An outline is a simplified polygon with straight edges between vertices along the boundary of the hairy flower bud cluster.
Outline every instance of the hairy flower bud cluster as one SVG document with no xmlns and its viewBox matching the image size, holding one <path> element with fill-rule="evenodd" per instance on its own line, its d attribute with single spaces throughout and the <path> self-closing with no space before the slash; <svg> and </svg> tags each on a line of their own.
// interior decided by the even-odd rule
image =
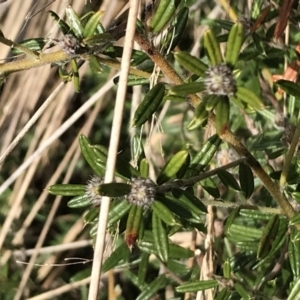
<svg viewBox="0 0 300 300">
<path fill-rule="evenodd" d="M 100 205 L 102 200 L 102 196 L 100 195 L 98 190 L 100 185 L 103 184 L 104 181 L 102 177 L 94 176 L 93 175 L 89 181 L 88 179 L 88 181 L 85 188 L 85 193 L 90 200 L 93 205 L 98 206 Z"/>
<path fill-rule="evenodd" d="M 127 201 L 131 204 L 133 204 L 141 207 L 145 209 L 149 208 L 154 201 L 155 200 L 156 186 L 154 182 L 150 179 L 149 178 L 135 177 L 137 178 L 132 178 L 131 183 L 131 189 L 130 193 L 126 196 Z"/>
<path fill-rule="evenodd" d="M 289 147 L 292 141 L 296 128 L 297 127 L 293 124 L 289 122 L 291 121 L 288 119 L 288 117 L 281 113 L 276 113 L 275 116 L 275 123 L 276 127 L 282 131 L 282 136 L 281 140 L 286 147 Z M 299 155 L 299 154 L 300 148 L 299 150 L 300 143 L 298 143 L 298 150 L 297 155 Z"/>
<path fill-rule="evenodd" d="M 79 40 L 74 36 L 71 34 L 65 34 L 59 41 L 59 45 L 63 51 L 69 55 L 75 55 L 81 47 Z"/>
<path fill-rule="evenodd" d="M 231 96 L 235 93 L 236 89 L 236 83 L 232 73 L 232 69 L 225 63 L 222 63 L 215 66 L 211 67 L 208 68 L 205 73 L 205 77 L 204 81 L 208 94 L 220 95 L 224 95 Z"/>
</svg>

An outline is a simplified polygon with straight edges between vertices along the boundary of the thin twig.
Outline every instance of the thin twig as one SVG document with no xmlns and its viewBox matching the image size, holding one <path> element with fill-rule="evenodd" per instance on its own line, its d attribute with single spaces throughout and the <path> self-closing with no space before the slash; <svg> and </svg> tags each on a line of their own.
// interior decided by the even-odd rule
<svg viewBox="0 0 300 300">
<path fill-rule="evenodd" d="M 277 202 L 286 216 L 290 219 L 295 215 L 294 209 L 288 200 L 285 196 L 281 191 L 279 185 L 272 180 L 259 163 L 233 133 L 232 134 L 228 128 L 220 136 L 221 139 L 229 143 L 240 156 L 246 158 L 249 165 L 254 172 L 260 179 L 263 183 L 266 188 L 272 196 Z M 210 120 L 214 125 L 214 118 L 215 117 L 211 116 Z"/>
<path fill-rule="evenodd" d="M 11 73 L 38 67 L 48 64 L 59 62 L 67 61 L 71 59 L 71 57 L 63 51 L 61 50 L 62 51 L 58 51 L 51 53 L 45 54 L 41 54 L 38 59 L 36 58 L 27 58 L 13 61 L 2 64 L 0 64 L 0 73 L 7 74 L 7 73 Z"/>
<path fill-rule="evenodd" d="M 218 207 L 229 208 L 236 208 L 256 210 L 260 211 L 267 214 L 283 214 L 283 211 L 279 208 L 266 207 L 253 205 L 251 204 L 244 204 L 240 202 L 239 203 L 235 202 L 229 202 L 214 200 L 200 199 L 201 202 L 206 206 L 210 205 Z"/>
<path fill-rule="evenodd" d="M 97 56 L 99 62 L 112 68 L 119 70 L 121 69 L 121 64 L 118 60 L 114 60 L 109 58 L 106 58 L 102 56 Z M 132 67 L 130 67 L 129 70 L 129 74 L 130 74 L 144 78 L 148 79 L 149 78 L 150 78 L 152 74 L 136 68 Z"/>
<path fill-rule="evenodd" d="M 163 273 L 169 274 L 169 275 L 175 282 L 179 284 L 183 284 L 184 282 L 179 276 L 167 267 L 167 265 L 161 262 L 163 268 L 165 272 Z"/>
<path fill-rule="evenodd" d="M 0 42 L 4 43 L 11 47 L 16 46 L 29 56 L 23 59 L 15 60 L 11 62 L 7 62 L 0 65 L 0 73 L 7 74 L 20 71 L 43 66 L 47 64 L 69 61 L 72 58 L 78 58 L 80 57 L 86 60 L 90 59 L 88 54 L 78 55 L 80 54 L 71 56 L 65 52 L 61 50 L 55 52 L 47 53 L 40 53 L 40 54 L 33 52 L 27 48 L 20 45 L 15 44 L 11 41 L 4 38 L 5 37 L 0 37 Z M 108 58 L 99 55 L 98 58 L 99 62 L 111 67 L 119 70 L 121 65 L 119 61 Z M 130 67 L 129 72 L 130 74 L 145 78 L 150 78 L 151 74 L 147 72 L 140 70 L 136 68 Z"/>
<path fill-rule="evenodd" d="M 293 158 L 297 147 L 299 143 L 300 133 L 300 121 L 299 119 L 293 136 L 293 137 L 288 153 L 286 157 L 284 166 L 279 180 L 280 188 L 283 189 L 286 183 L 287 178 L 288 174 L 291 164 Z"/>
<path fill-rule="evenodd" d="M 233 168 L 246 161 L 246 158 L 242 158 L 237 160 L 226 165 L 220 167 L 201 174 L 187 179 L 181 180 L 177 180 L 173 182 L 162 185 L 157 188 L 157 192 L 161 193 L 165 193 L 170 191 L 175 188 L 180 188 L 193 185 L 198 182 L 205 179 L 213 176 L 214 175 L 218 174 L 219 170 L 224 170 L 228 169 Z"/>
<path fill-rule="evenodd" d="M 120 134 L 122 123 L 123 112 L 127 87 L 128 75 L 130 64 L 134 36 L 139 5 L 139 0 L 131 0 L 124 44 L 124 50 L 121 63 L 120 84 L 117 93 L 112 127 L 111 132 L 110 142 L 106 168 L 106 172 L 104 182 L 108 183 L 113 181 Z M 95 244 L 95 248 L 94 255 L 91 278 L 92 278 L 90 286 L 88 300 L 94 300 L 98 299 L 99 284 L 104 248 L 107 221 L 110 202 L 110 197 L 103 197 L 100 210 L 97 234 L 97 238 Z"/>
<path fill-rule="evenodd" d="M 142 35 L 137 31 L 136 30 L 135 39 L 135 40 L 151 59 L 161 70 L 163 72 L 165 76 L 171 80 L 173 84 L 178 85 L 184 84 L 184 82 L 181 78 L 169 64 L 166 60 L 156 48 L 146 37 Z M 200 103 L 200 99 L 197 95 L 193 94 L 192 94 L 188 96 L 189 98 L 190 104 L 194 107 L 195 107 Z"/>
</svg>

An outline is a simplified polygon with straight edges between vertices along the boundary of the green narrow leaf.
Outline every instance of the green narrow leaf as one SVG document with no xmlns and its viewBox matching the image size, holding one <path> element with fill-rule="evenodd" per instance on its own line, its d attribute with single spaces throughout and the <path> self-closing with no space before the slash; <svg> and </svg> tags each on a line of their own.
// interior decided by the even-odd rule
<svg viewBox="0 0 300 300">
<path fill-rule="evenodd" d="M 242 242 L 238 242 L 237 241 L 236 246 L 239 248 L 244 251 L 249 251 L 257 253 L 258 246 L 258 242 L 256 241 L 240 241 Z"/>
<path fill-rule="evenodd" d="M 102 274 L 106 273 L 106 272 L 115 267 L 121 262 L 124 262 L 128 261 L 130 253 L 130 251 L 126 244 L 124 243 L 123 242 L 120 246 L 115 249 L 115 250 L 104 262 L 101 270 Z"/>
<path fill-rule="evenodd" d="M 132 206 L 132 205 L 127 202 L 127 201 L 124 200 L 118 203 L 110 209 L 108 216 L 108 221 L 107 226 L 108 228 L 113 226 L 116 223 L 125 215 L 128 213 Z"/>
<path fill-rule="evenodd" d="M 187 23 L 189 14 L 189 10 L 187 7 L 183 7 L 177 14 L 172 23 L 171 24 L 170 29 L 168 33 L 166 41 L 164 45 L 164 48 L 171 51 L 176 47 L 181 40 Z M 170 40 L 167 38 L 170 37 Z"/>
<path fill-rule="evenodd" d="M 261 9 L 264 2 L 263 0 L 258 0 L 252 3 L 251 12 L 251 19 L 255 19 L 254 20 L 258 18 L 261 12 Z"/>
<path fill-rule="evenodd" d="M 239 185 L 233 175 L 227 171 L 223 169 L 219 169 L 217 174 L 223 184 L 227 187 L 231 187 L 236 190 L 240 191 L 241 189 Z"/>
<path fill-rule="evenodd" d="M 103 174 L 105 171 L 107 156 L 107 149 L 100 145 L 92 145 L 88 139 L 84 135 L 80 135 L 79 142 L 81 149 L 83 155 L 89 164 L 97 174 Z M 132 177 L 132 175 L 136 176 L 140 176 L 139 172 L 130 165 L 130 163 L 121 157 L 117 157 L 116 168 L 116 176 L 117 176 L 125 180 Z"/>
<path fill-rule="evenodd" d="M 259 267 L 263 265 L 267 262 L 269 262 L 275 259 L 276 255 L 281 248 L 282 246 L 285 242 L 287 235 L 286 237 L 286 233 L 288 226 L 288 221 L 284 218 L 279 218 L 279 226 L 276 234 L 272 244 L 272 248 L 268 255 L 264 258 L 262 259 L 256 264 L 251 268 L 256 269 Z"/>
<path fill-rule="evenodd" d="M 216 107 L 219 102 L 220 101 L 224 101 L 225 96 L 216 95 L 212 94 L 214 95 L 208 95 L 204 97 L 203 101 L 205 101 L 206 105 L 206 109 L 207 111 L 211 111 Z"/>
<path fill-rule="evenodd" d="M 145 154 L 143 145 L 142 140 L 140 136 L 134 135 L 131 142 L 131 152 L 132 160 L 136 163 L 134 164 L 139 165 L 140 161 L 146 157 Z M 148 175 L 149 174 L 144 175 L 140 174 L 144 177 L 147 177 Z"/>
<path fill-rule="evenodd" d="M 69 4 L 66 8 L 66 14 L 68 21 L 68 23 L 73 32 L 78 39 L 81 39 L 83 36 L 83 30 L 84 30 L 80 19 L 76 12 L 73 9 Z"/>
<path fill-rule="evenodd" d="M 194 158 L 192 159 L 190 167 L 197 169 L 197 172 L 201 172 L 209 163 L 217 151 L 221 143 L 221 139 L 219 138 L 217 134 L 216 134 L 212 136 L 204 143 L 204 144 L 200 151 L 196 154 Z"/>
<path fill-rule="evenodd" d="M 297 213 L 290 219 L 289 224 L 291 225 L 295 225 L 300 224 L 300 212 Z"/>
<path fill-rule="evenodd" d="M 278 215 L 274 215 L 268 222 L 266 226 L 264 227 L 262 235 L 260 239 L 259 246 L 258 244 L 257 257 L 258 259 L 262 259 L 266 257 L 270 252 L 272 248 L 272 244 L 274 240 L 278 230 L 279 226 L 279 217 Z"/>
<path fill-rule="evenodd" d="M 293 229 L 292 228 L 292 232 L 291 232 L 289 241 L 288 246 L 288 256 L 292 272 L 293 272 L 294 278 L 294 279 L 299 278 L 300 274 L 300 240 L 296 238 L 297 230 Z"/>
<path fill-rule="evenodd" d="M 134 115 L 133 121 L 133 125 L 134 127 L 138 127 L 144 124 L 157 109 L 162 102 L 164 95 L 165 91 L 165 87 L 164 83 L 158 83 L 149 91 L 137 109 Z"/>
<path fill-rule="evenodd" d="M 138 76 L 131 74 L 129 74 L 127 84 L 127 86 L 145 85 L 149 85 L 150 84 L 150 80 L 151 79 Z M 119 76 L 118 76 L 113 79 L 115 85 L 119 83 Z"/>
<path fill-rule="evenodd" d="M 211 30 L 207 30 L 204 34 L 203 36 L 203 40 L 205 49 L 207 52 L 207 54 L 212 66 L 218 65 L 219 64 L 223 62 L 223 60 L 221 52 L 219 43 L 217 41 L 215 36 Z"/>
<path fill-rule="evenodd" d="M 63 34 L 64 35 L 72 33 L 70 26 L 66 23 L 54 12 L 50 10 L 49 13 L 50 15 L 54 20 Z"/>
<path fill-rule="evenodd" d="M 262 230 L 251 227 L 235 224 L 231 224 L 230 229 L 230 233 L 233 237 L 235 236 L 244 241 L 255 240 L 260 239 L 262 234 Z"/>
<path fill-rule="evenodd" d="M 148 266 L 149 260 L 150 255 L 146 253 L 142 253 L 141 256 L 141 262 L 139 263 L 138 276 L 138 286 L 142 286 L 145 282 L 146 275 L 148 270 Z"/>
<path fill-rule="evenodd" d="M 131 249 L 132 247 L 135 243 L 138 236 L 139 231 L 142 220 L 143 213 L 143 209 L 141 207 L 134 205 L 130 208 L 130 209 L 127 221 L 126 228 L 125 238 L 127 246 Z"/>
<path fill-rule="evenodd" d="M 155 279 L 147 286 L 143 290 L 140 295 L 135 299 L 137 300 L 150 300 L 161 288 L 167 284 L 167 280 L 165 276 L 164 275 L 160 275 Z"/>
<path fill-rule="evenodd" d="M 290 239 L 289 241 L 288 248 L 288 255 L 289 261 L 294 278 L 294 279 L 298 277 L 299 275 L 299 271 L 298 271 L 300 266 L 298 261 L 298 266 L 296 263 L 296 252 L 298 256 L 299 254 L 299 243 L 297 243 L 297 245 L 296 246 L 294 241 L 293 243 Z M 297 242 L 299 241 L 295 241 Z"/>
<path fill-rule="evenodd" d="M 249 264 L 256 260 L 256 256 L 254 253 L 244 252 L 239 252 L 230 258 L 230 262 L 232 270 L 235 274 L 238 271 L 244 269 L 242 268 Z"/>
<path fill-rule="evenodd" d="M 212 178 L 207 178 L 199 182 L 199 183 L 203 188 L 206 191 L 212 196 L 217 199 L 220 198 L 220 193 L 218 187 L 215 182 L 214 182 Z"/>
<path fill-rule="evenodd" d="M 186 172 L 189 168 L 191 159 L 190 156 L 189 152 L 188 155 L 184 163 L 176 174 L 176 178 L 180 179 L 183 178 L 186 173 Z"/>
<path fill-rule="evenodd" d="M 184 293 L 195 292 L 208 289 L 214 288 L 218 286 L 218 281 L 214 280 L 201 280 L 203 281 L 199 281 L 187 283 L 181 285 L 177 287 L 176 286 L 176 291 L 180 293 Z"/>
<path fill-rule="evenodd" d="M 239 165 L 239 179 L 241 187 L 242 190 L 246 198 L 246 199 L 250 198 L 254 190 L 254 177 L 251 169 L 247 164 L 243 163 Z"/>
<path fill-rule="evenodd" d="M 178 188 L 174 188 L 172 191 L 172 193 L 174 196 L 188 207 L 189 207 L 190 211 L 195 213 L 196 215 L 198 214 L 199 216 L 204 213 L 207 213 L 207 209 L 205 205 L 195 196 L 194 196 L 193 192 L 189 191 L 188 189 L 184 190 Z"/>
<path fill-rule="evenodd" d="M 226 221 L 225 225 L 225 229 L 224 231 L 226 235 L 231 235 L 231 234 L 230 230 L 233 223 L 235 219 L 239 216 L 240 208 L 241 207 L 238 207 L 234 209 L 227 218 Z"/>
<path fill-rule="evenodd" d="M 145 230 L 145 222 L 144 218 L 142 218 L 139 226 L 138 239 L 141 240 L 144 238 Z M 147 220 L 148 222 L 148 219 Z"/>
<path fill-rule="evenodd" d="M 237 107 L 246 112 L 250 114 L 250 113 L 254 113 L 256 111 L 251 107 L 249 107 L 246 103 L 241 101 L 241 99 L 234 97 L 231 96 L 230 98 L 230 102 L 231 102 L 237 106 Z"/>
<path fill-rule="evenodd" d="M 228 279 L 232 278 L 231 277 L 231 270 L 232 272 L 231 268 L 230 263 L 228 260 L 226 260 L 223 265 L 223 276 Z"/>
<path fill-rule="evenodd" d="M 219 135 L 222 135 L 229 127 L 230 107 L 229 99 L 226 97 L 224 97 L 221 102 L 220 100 L 216 106 L 216 118 L 215 122 L 216 126 L 216 130 Z"/>
<path fill-rule="evenodd" d="M 97 234 L 98 223 L 96 218 L 95 222 L 91 222 L 92 226 L 92 227 L 89 232 L 89 234 L 91 238 L 95 238 Z"/>
<path fill-rule="evenodd" d="M 84 195 L 80 195 L 76 197 L 75 197 L 69 201 L 68 202 L 68 207 L 73 208 L 85 207 L 91 204 L 91 200 L 90 199 L 87 195 L 88 194 L 82 194 Z"/>
<path fill-rule="evenodd" d="M 196 107 L 194 116 L 192 120 L 190 122 L 187 127 L 188 130 L 194 130 L 203 125 L 207 120 L 208 116 L 208 112 L 206 109 L 206 103 L 207 102 L 203 101 Z"/>
<path fill-rule="evenodd" d="M 260 98 L 256 96 L 253 92 L 246 88 L 241 86 L 237 87 L 237 90 L 235 94 L 235 97 L 243 102 L 244 102 L 250 106 L 255 110 L 259 110 L 263 109 L 263 103 L 262 103 Z"/>
<path fill-rule="evenodd" d="M 173 16 L 177 8 L 181 1 L 182 0 L 161 0 L 153 17 L 151 24 L 152 32 L 157 33 L 163 29 Z"/>
<path fill-rule="evenodd" d="M 164 97 L 164 101 L 170 100 L 171 101 L 180 103 L 181 102 L 186 102 L 186 98 L 182 96 L 180 96 L 172 95 L 167 92 L 165 96 Z"/>
<path fill-rule="evenodd" d="M 110 34 L 108 33 L 100 33 L 102 34 L 97 34 L 87 37 L 82 40 L 83 43 L 90 48 L 91 48 L 95 47 L 98 52 L 100 51 L 103 52 L 108 49 L 111 45 L 112 38 Z"/>
<path fill-rule="evenodd" d="M 48 42 L 46 39 L 42 38 L 32 38 L 34 39 L 30 39 L 24 40 L 18 43 L 18 46 L 20 46 L 19 45 L 28 49 L 32 51 L 41 51 L 47 43 Z M 24 53 L 20 47 L 16 47 L 14 46 L 15 47 L 11 48 L 12 53 L 16 55 L 19 54 Z"/>
<path fill-rule="evenodd" d="M 103 69 L 101 65 L 101 64 L 96 56 L 91 54 L 90 56 L 89 54 L 89 66 L 92 72 L 96 74 L 98 74 L 103 73 Z"/>
<path fill-rule="evenodd" d="M 176 259 L 186 259 L 194 256 L 194 252 L 189 249 L 187 249 L 175 244 L 169 244 L 169 258 Z M 146 253 L 151 254 L 158 256 L 158 254 L 154 241 L 147 241 L 143 240 L 138 243 L 140 250 Z"/>
<path fill-rule="evenodd" d="M 56 184 L 49 187 L 48 188 L 48 192 L 51 194 L 55 195 L 68 196 L 72 196 L 83 195 L 85 192 L 85 185 L 77 184 Z"/>
<path fill-rule="evenodd" d="M 231 292 L 226 288 L 223 289 L 218 293 L 216 298 L 214 299 L 217 300 L 229 300 L 231 296 Z"/>
<path fill-rule="evenodd" d="M 170 226 L 173 226 L 177 224 L 175 217 L 172 211 L 165 205 L 159 201 L 153 201 L 155 202 L 151 205 L 151 209 L 152 208 L 154 213 L 165 223 Z"/>
<path fill-rule="evenodd" d="M 299 84 L 297 84 L 291 81 L 287 80 L 285 80 L 281 79 L 281 80 L 276 81 L 276 85 L 277 85 L 289 95 L 296 96 L 294 97 L 300 98 L 300 88 Z"/>
<path fill-rule="evenodd" d="M 190 94 L 194 94 L 200 92 L 201 92 L 206 89 L 204 82 L 189 82 L 191 83 L 187 83 L 180 85 L 173 86 L 170 90 L 171 94 L 173 94 L 181 96 L 186 96 Z"/>
<path fill-rule="evenodd" d="M 252 298 L 248 291 L 245 289 L 243 285 L 239 283 L 236 283 L 235 282 L 234 287 L 240 296 L 241 296 L 243 300 L 251 300 Z"/>
<path fill-rule="evenodd" d="M 185 262 L 181 262 L 174 260 L 169 259 L 166 265 L 169 270 L 175 274 L 176 274 L 182 278 L 182 277 L 189 276 L 190 272 L 190 269 L 183 263 Z"/>
<path fill-rule="evenodd" d="M 268 221 L 274 215 L 272 214 L 263 212 L 258 210 L 252 209 L 241 209 L 240 211 L 240 215 L 251 219 L 262 220 Z"/>
<path fill-rule="evenodd" d="M 79 75 L 77 61 L 75 59 L 71 59 L 72 73 L 73 77 L 71 78 L 73 78 L 73 82 L 74 88 L 76 93 L 79 93 L 80 92 L 80 88 Z"/>
<path fill-rule="evenodd" d="M 126 275 L 126 279 L 130 280 L 133 284 L 141 290 L 143 290 L 149 285 L 145 282 L 142 284 L 139 283 L 139 277 L 137 275 L 130 271 L 125 269 L 124 272 L 125 277 Z"/>
<path fill-rule="evenodd" d="M 241 61 L 245 61 L 246 62 L 253 59 L 257 57 L 261 54 L 262 54 L 264 50 L 260 47 L 261 48 L 257 48 L 255 43 L 253 42 L 254 43 L 249 43 L 243 50 L 240 54 L 239 56 L 239 60 Z"/>
<path fill-rule="evenodd" d="M 132 50 L 134 51 L 132 54 L 132 61 L 131 66 L 136 67 L 134 66 L 138 66 L 140 65 L 147 60 L 149 60 L 149 58 L 147 54 L 141 51 L 136 50 Z M 149 62 L 150 65 L 153 62 Z M 114 47 L 115 49 L 115 46 Z"/>
<path fill-rule="evenodd" d="M 127 181 L 127 180 L 132 178 L 132 176 L 140 177 L 140 172 L 131 165 L 125 158 L 117 156 L 116 168 L 116 176 L 117 176 Z"/>
<path fill-rule="evenodd" d="M 243 41 L 243 25 L 240 23 L 235 23 L 231 28 L 228 39 L 226 49 L 225 57 L 225 61 L 232 66 L 236 64 L 241 48 Z"/>
<path fill-rule="evenodd" d="M 179 201 L 174 197 L 170 195 L 166 195 L 162 196 L 163 195 L 157 195 L 157 199 L 167 206 L 173 212 L 182 219 L 184 220 L 188 220 L 190 222 L 196 223 L 198 224 L 204 221 L 202 216 L 201 216 L 197 213 L 196 215 L 195 211 L 190 209 L 190 202 L 191 201 L 185 200 L 189 202 L 188 204 L 184 201 Z M 173 225 L 174 228 L 177 225 Z"/>
<path fill-rule="evenodd" d="M 95 13 L 89 18 L 89 19 L 85 26 L 83 31 L 83 35 L 85 38 L 91 36 L 95 34 L 97 27 L 103 14 L 103 11 L 99 11 Z"/>
<path fill-rule="evenodd" d="M 174 176 L 175 176 L 185 162 L 188 157 L 189 154 L 187 150 L 182 150 L 178 152 L 177 152 L 165 165 L 161 171 L 157 178 L 157 184 L 160 185 L 168 181 Z"/>
<path fill-rule="evenodd" d="M 103 152 L 96 147 L 90 144 L 89 140 L 83 135 L 79 135 L 79 142 L 82 154 L 88 163 L 91 167 L 96 173 L 96 174 L 100 176 L 104 175 L 105 171 L 105 167 L 104 167 L 96 161 L 100 160 L 105 163 L 107 157 L 106 153 Z"/>
<path fill-rule="evenodd" d="M 107 148 L 101 145 L 93 145 L 89 144 L 94 148 L 95 154 L 97 159 L 103 162 L 106 162 L 107 158 L 108 152 Z M 89 140 L 83 135 L 82 135 L 79 137 L 83 136 L 82 139 L 84 139 L 84 136 L 87 141 L 88 144 L 89 142 Z"/>
<path fill-rule="evenodd" d="M 147 159 L 145 158 L 143 158 L 140 162 L 139 168 L 141 176 L 145 178 L 149 177 L 149 163 Z"/>
<path fill-rule="evenodd" d="M 168 260 L 169 254 L 169 248 L 168 239 L 165 226 L 161 221 L 161 219 L 157 216 L 155 212 L 153 212 L 152 215 L 152 226 L 154 241 L 158 255 L 161 261 L 165 262 L 165 264 Z"/>
<path fill-rule="evenodd" d="M 300 300 L 300 278 L 298 278 L 293 287 L 287 299 L 288 300 Z"/>
<path fill-rule="evenodd" d="M 94 207 L 96 208 L 91 208 L 84 217 L 84 223 L 87 224 L 95 222 L 98 219 L 99 213 L 100 208 L 98 207 Z"/>
<path fill-rule="evenodd" d="M 149 60 L 149 59 L 148 55 L 144 52 L 140 50 L 133 49 L 132 53 L 132 57 L 131 66 L 137 66 L 143 63 L 144 61 Z M 115 57 L 122 57 L 123 53 L 123 47 L 116 46 L 112 47 L 114 48 Z"/>
<path fill-rule="evenodd" d="M 181 51 L 179 51 L 174 53 L 174 56 L 177 62 L 187 70 L 191 72 L 193 74 L 195 74 L 200 77 L 203 77 L 204 74 L 208 67 L 208 66 L 197 58 L 191 55 L 187 52 Z"/>
<path fill-rule="evenodd" d="M 72 79 L 72 74 L 66 70 L 64 66 L 60 66 L 58 69 L 59 73 L 59 77 L 64 81 L 70 82 Z"/>
<path fill-rule="evenodd" d="M 113 182 L 112 183 L 102 184 L 99 186 L 98 191 L 101 196 L 107 196 L 112 198 L 125 196 L 126 195 L 130 193 L 131 189 L 131 185 L 123 183 L 119 183 Z"/>
</svg>

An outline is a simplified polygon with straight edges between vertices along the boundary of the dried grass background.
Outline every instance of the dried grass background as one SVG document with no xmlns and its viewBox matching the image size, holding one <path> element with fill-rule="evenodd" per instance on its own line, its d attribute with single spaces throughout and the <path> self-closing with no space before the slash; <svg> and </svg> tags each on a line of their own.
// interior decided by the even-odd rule
<svg viewBox="0 0 300 300">
<path fill-rule="evenodd" d="M 78 161 L 80 154 L 77 137 L 80 132 L 88 135 L 100 111 L 105 109 L 105 102 L 101 101 L 105 93 L 99 98 L 96 105 L 90 109 L 73 125 L 68 128 L 63 138 L 56 138 L 49 147 L 43 149 L 37 157 L 29 163 L 28 167 L 18 174 L 16 179 L 4 192 L 3 185 L 34 152 L 42 147 L 45 140 L 49 139 L 84 101 L 80 95 L 75 94 L 72 83 L 64 84 L 57 74 L 56 68 L 51 69 L 49 65 L 39 68 L 10 75 L 1 95 L 0 102 L 0 143 L 1 155 L 5 152 L 9 145 L 37 110 L 49 97 L 53 98 L 38 120 L 20 141 L 13 151 L 7 156 L 1 167 L 0 184 L 2 191 L 0 198 L 1 216 L 0 247 L 1 251 L 0 262 L 2 269 L 7 263 L 16 273 L 23 274 L 18 287 L 14 286 L 12 290 L 15 294 L 13 299 L 27 298 L 29 290 L 44 290 L 53 289 L 66 283 L 60 276 L 65 267 L 54 267 L 53 264 L 60 261 L 61 251 L 65 251 L 62 257 L 71 257 L 76 248 L 85 247 L 91 249 L 88 234 L 84 231 L 82 218 L 75 220 L 69 214 L 56 213 L 66 204 L 60 205 L 61 198 L 48 197 L 46 187 L 60 180 L 67 183 L 70 179 Z M 46 11 L 51 10 L 55 12 L 64 19 L 65 9 L 69 3 L 76 12 L 102 9 L 106 11 L 103 21 L 104 25 L 108 25 L 125 3 L 121 1 L 93 1 L 89 4 L 82 1 L 28 1 L 14 0 L 0 4 L 0 27 L 6 38 L 17 42 L 28 38 L 37 37 L 60 38 L 57 27 Z M 53 224 L 65 223 L 70 227 L 53 248 L 43 248 L 44 244 L 49 246 L 49 242 L 53 243 L 51 229 Z M 9 48 L 4 45 L 0 45 L 0 57 L 4 62 L 13 58 Z M 16 260 L 25 261 L 30 260 L 28 265 L 16 264 Z M 41 251 L 49 254 L 39 260 L 38 255 Z M 81 75 L 85 74 L 87 68 L 83 66 L 80 71 Z M 41 296 L 37 299 L 49 299 L 49 295 Z M 35 263 L 40 263 L 44 266 L 36 267 Z M 35 247 L 35 250 L 20 250 Z M 88 257 L 93 257 L 90 249 Z M 113 96 L 110 91 L 109 98 Z M 31 282 L 33 277 L 36 282 Z M 59 226 L 53 226 L 58 230 Z M 17 251 L 8 250 L 13 248 Z"/>
</svg>

